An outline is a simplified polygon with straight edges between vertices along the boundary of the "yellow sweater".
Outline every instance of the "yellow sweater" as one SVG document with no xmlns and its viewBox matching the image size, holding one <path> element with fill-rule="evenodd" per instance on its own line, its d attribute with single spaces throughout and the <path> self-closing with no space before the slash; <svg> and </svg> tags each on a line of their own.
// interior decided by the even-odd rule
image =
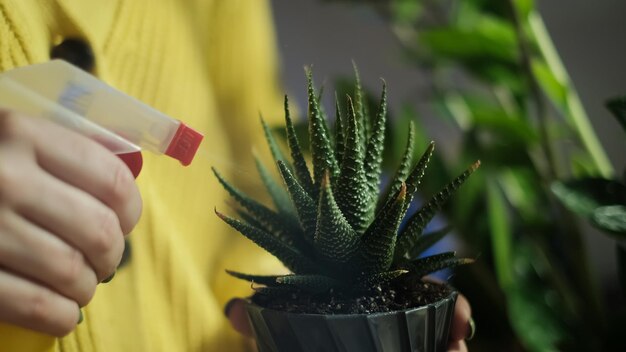
<svg viewBox="0 0 626 352">
<path fill-rule="evenodd" d="M 213 213 L 214 206 L 228 211 L 223 192 L 209 169 L 212 164 L 232 180 L 260 184 L 252 168 L 250 148 L 266 149 L 260 138 L 259 110 L 270 120 L 282 117 L 280 93 L 277 78 L 274 35 L 267 0 L 0 0 L 0 70 L 50 60 L 50 48 L 65 38 L 78 36 L 90 44 L 96 56 L 95 73 L 106 82 L 171 116 L 182 120 L 205 134 L 204 144 L 192 165 L 184 169 L 176 160 L 144 153 L 144 166 L 138 181 L 144 202 L 143 215 L 131 238 L 133 252 L 130 264 L 119 271 L 111 283 L 100 285 L 92 302 L 83 309 L 85 320 L 74 332 L 61 340 L 0 324 L 0 352 L 47 351 L 95 351 L 106 352 L 129 351 L 242 351 L 246 344 L 231 329 L 222 312 L 224 304 L 231 296 L 249 295 L 249 285 L 225 276 L 224 268 L 263 273 L 277 264 L 274 259 L 261 254 L 261 250 L 227 228 Z"/>
</svg>

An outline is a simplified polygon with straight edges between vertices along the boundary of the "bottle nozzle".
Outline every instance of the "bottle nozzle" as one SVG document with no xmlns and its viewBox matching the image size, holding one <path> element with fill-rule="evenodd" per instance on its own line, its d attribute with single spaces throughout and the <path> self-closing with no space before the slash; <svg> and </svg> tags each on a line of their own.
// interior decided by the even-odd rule
<svg viewBox="0 0 626 352">
<path fill-rule="evenodd" d="M 186 166 L 191 163 L 204 136 L 200 133 L 181 122 L 180 124 L 165 153 L 165 154 L 174 158 L 180 161 L 182 165 Z"/>
</svg>

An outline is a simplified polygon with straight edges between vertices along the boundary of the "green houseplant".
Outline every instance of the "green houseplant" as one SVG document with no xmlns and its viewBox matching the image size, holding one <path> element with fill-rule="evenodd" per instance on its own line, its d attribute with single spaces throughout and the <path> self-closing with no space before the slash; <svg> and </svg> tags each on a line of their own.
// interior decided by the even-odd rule
<svg viewBox="0 0 626 352">
<path fill-rule="evenodd" d="M 347 97 L 347 110 L 344 114 L 337 99 L 335 126 L 330 129 L 314 86 L 311 72 L 307 70 L 308 88 L 308 128 L 313 172 L 311 176 L 291 119 L 286 97 L 285 102 L 286 135 L 293 163 L 283 155 L 268 126 L 263 123 L 265 134 L 285 187 L 280 187 L 263 164 L 256 162 L 260 175 L 274 203 L 274 209 L 248 197 L 228 182 L 215 170 L 215 175 L 239 205 L 239 221 L 216 211 L 217 215 L 236 230 L 281 260 L 293 275 L 262 276 L 229 271 L 232 276 L 260 285 L 247 308 L 260 351 L 410 351 L 444 351 L 457 293 L 448 286 L 421 281 L 423 276 L 435 271 L 473 262 L 449 252 L 422 258 L 417 256 L 446 234 L 444 230 L 424 235 L 423 230 L 438 210 L 481 163 L 476 162 L 437 193 L 402 224 L 434 149 L 432 142 L 414 166 L 412 162 L 414 129 L 410 126 L 404 156 L 395 174 L 383 192 L 379 191 L 387 109 L 387 93 L 384 85 L 376 114 L 369 115 L 357 76 L 354 99 Z"/>
</svg>

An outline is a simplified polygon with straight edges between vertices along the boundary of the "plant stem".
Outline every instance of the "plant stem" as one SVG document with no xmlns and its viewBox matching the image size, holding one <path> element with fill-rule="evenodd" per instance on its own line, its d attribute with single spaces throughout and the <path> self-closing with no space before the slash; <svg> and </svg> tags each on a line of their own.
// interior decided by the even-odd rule
<svg viewBox="0 0 626 352">
<path fill-rule="evenodd" d="M 531 66 L 531 56 L 514 0 L 508 0 L 519 45 L 523 68 L 527 76 L 530 92 L 536 107 L 542 145 L 549 171 L 548 179 L 544 180 L 545 192 L 549 200 L 551 208 L 562 214 L 557 220 L 563 234 L 564 245 L 569 248 L 567 261 L 574 270 L 572 271 L 575 285 L 592 307 L 587 308 L 587 314 L 598 324 L 597 328 L 602 328 L 603 322 L 602 305 L 599 297 L 597 285 L 590 270 L 590 265 L 579 228 L 575 226 L 576 222 L 571 213 L 564 209 L 553 196 L 548 187 L 559 176 L 553 151 L 547 131 L 548 110 L 545 99 Z M 610 165 L 596 137 L 573 87 L 566 78 L 567 102 L 568 110 L 564 115 L 568 115 L 584 145 L 597 163 L 596 165 L 600 172 L 607 172 L 603 168 Z M 554 75 L 562 80 L 567 77 L 567 73 L 560 62 L 539 15 L 533 11 L 529 16 L 529 22 L 531 17 L 538 23 L 542 24 L 540 49 Z"/>
<path fill-rule="evenodd" d="M 531 55 L 529 51 L 527 39 L 524 34 L 520 20 L 517 8 L 513 0 L 509 0 L 508 2 L 520 52 L 521 65 L 526 77 L 531 98 L 534 102 L 537 118 L 539 122 L 539 130 L 542 150 L 545 156 L 548 170 L 548 176 L 546 181 L 550 183 L 558 178 L 557 166 L 555 160 L 554 151 L 547 131 L 548 117 L 549 119 L 547 105 L 543 93 L 532 70 L 531 63 Z"/>
<path fill-rule="evenodd" d="M 557 52 L 540 15 L 536 12 L 531 12 L 528 16 L 528 23 L 534 40 L 537 44 L 540 52 L 547 64 L 550 70 L 562 86 L 566 89 L 565 106 L 567 110 L 565 114 L 590 156 L 600 175 L 606 178 L 613 176 L 614 172 L 613 168 L 609 160 L 596 135 L 578 95 Z"/>
</svg>

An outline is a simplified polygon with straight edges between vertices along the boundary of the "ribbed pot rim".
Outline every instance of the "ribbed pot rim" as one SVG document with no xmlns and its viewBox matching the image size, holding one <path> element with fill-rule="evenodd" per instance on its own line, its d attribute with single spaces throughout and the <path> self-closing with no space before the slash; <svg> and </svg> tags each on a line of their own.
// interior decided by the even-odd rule
<svg viewBox="0 0 626 352">
<path fill-rule="evenodd" d="M 305 313 L 296 313 L 273 309 L 260 306 L 252 302 L 248 298 L 247 303 L 252 308 L 270 311 L 286 315 L 301 316 L 319 317 L 323 316 L 341 318 L 358 317 L 362 317 L 366 316 L 371 317 L 389 315 L 404 313 L 416 312 L 422 310 L 426 310 L 432 306 L 436 306 L 451 299 L 455 298 L 458 293 L 453 287 L 446 285 L 450 289 L 450 293 L 436 301 L 422 306 L 386 312 L 367 313 L 345 314 L 327 314 Z"/>
</svg>

